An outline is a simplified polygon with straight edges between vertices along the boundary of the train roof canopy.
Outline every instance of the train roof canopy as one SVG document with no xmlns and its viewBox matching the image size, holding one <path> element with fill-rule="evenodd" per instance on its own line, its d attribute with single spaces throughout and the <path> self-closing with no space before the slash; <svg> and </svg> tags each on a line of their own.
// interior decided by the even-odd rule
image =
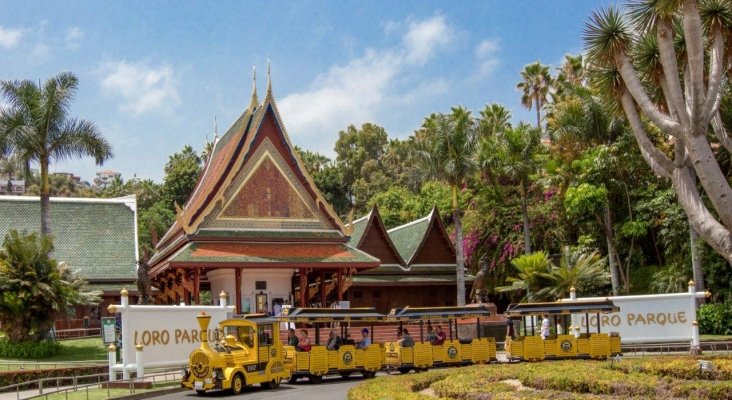
<svg viewBox="0 0 732 400">
<path fill-rule="evenodd" d="M 432 307 L 412 308 L 408 307 L 393 309 L 387 316 L 388 320 L 404 321 L 407 320 L 432 320 L 464 318 L 474 318 L 489 317 L 493 314 L 486 305 L 473 305 L 457 307 Z"/>
<path fill-rule="evenodd" d="M 291 322 L 299 322 L 310 323 L 339 321 L 344 322 L 375 322 L 382 321 L 385 316 L 379 313 L 372 307 L 366 308 L 305 308 L 283 309 L 282 315 L 277 317 L 280 321 Z"/>
<path fill-rule="evenodd" d="M 607 299 L 599 301 L 578 301 L 564 302 L 542 303 L 527 303 L 513 304 L 509 305 L 505 313 L 509 317 L 533 316 L 538 315 L 562 315 L 592 313 L 613 313 L 621 310 L 612 301 Z"/>
</svg>

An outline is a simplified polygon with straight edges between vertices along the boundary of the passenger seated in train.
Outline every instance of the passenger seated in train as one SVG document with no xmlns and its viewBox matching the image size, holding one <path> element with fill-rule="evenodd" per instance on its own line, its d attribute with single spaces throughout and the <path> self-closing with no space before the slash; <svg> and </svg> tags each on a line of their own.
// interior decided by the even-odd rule
<svg viewBox="0 0 732 400">
<path fill-rule="evenodd" d="M 330 333 L 329 334 L 329 338 L 327 344 L 327 350 L 338 350 L 342 344 L 342 340 L 341 337 L 336 334 L 335 330 L 331 329 Z"/>
<path fill-rule="evenodd" d="M 290 346 L 295 346 L 295 348 L 298 344 L 299 340 L 296 335 L 295 330 L 296 329 L 290 328 L 288 330 L 288 340 L 287 344 Z"/>
<path fill-rule="evenodd" d="M 413 339 L 409 333 L 407 329 L 403 329 L 403 334 L 401 339 L 399 342 L 400 346 L 405 347 L 414 347 L 415 343 Z"/>
<path fill-rule="evenodd" d="M 309 352 L 311 349 L 311 341 L 309 337 L 308 336 L 308 331 L 304 329 L 300 331 L 302 332 L 301 333 L 299 341 L 297 345 L 297 349 L 298 351 Z"/>
<path fill-rule="evenodd" d="M 436 345 L 442 345 L 446 339 L 446 335 L 443 330 L 440 324 L 436 328 L 435 334 L 435 338 L 431 343 L 431 344 Z"/>
<path fill-rule="evenodd" d="M 361 332 L 363 337 L 362 341 L 358 343 L 359 344 L 355 347 L 358 349 L 366 349 L 371 344 L 371 340 L 369 336 L 369 330 L 365 327 Z"/>
<path fill-rule="evenodd" d="M 431 323 L 428 321 L 427 327 L 427 331 L 426 340 L 431 343 L 435 341 L 437 337 L 435 333 L 434 329 Z"/>
</svg>

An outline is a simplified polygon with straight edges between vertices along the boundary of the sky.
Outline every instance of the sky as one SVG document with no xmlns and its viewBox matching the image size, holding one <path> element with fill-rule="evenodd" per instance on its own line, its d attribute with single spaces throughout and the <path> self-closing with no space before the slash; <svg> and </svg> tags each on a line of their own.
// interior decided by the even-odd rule
<svg viewBox="0 0 732 400">
<path fill-rule="evenodd" d="M 161 183 L 168 157 L 188 144 L 200 153 L 206 141 L 213 138 L 215 117 L 221 135 L 248 106 L 252 88 L 252 68 L 256 67 L 260 100 L 266 90 L 268 58 L 270 62 L 273 92 L 289 136 L 295 145 L 334 157 L 333 148 L 339 132 L 351 124 L 375 123 L 386 128 L 390 138 L 407 138 L 431 112 L 447 112 L 455 105 L 467 106 L 476 116 L 488 103 L 502 103 L 512 111 L 514 121 L 535 121 L 535 113 L 522 108 L 516 85 L 524 65 L 537 61 L 559 68 L 565 54 L 579 54 L 582 50 L 582 26 L 593 10 L 610 5 L 614 0 L 418 1 L 68 1 L 0 1 L 0 80 L 44 80 L 62 71 L 72 71 L 79 77 L 79 89 L 70 115 L 94 121 L 113 146 L 114 157 L 99 167 L 90 158 L 53 162 L 51 172 L 72 172 L 91 182 L 96 171 L 108 168 L 122 173 L 123 179 L 150 178 Z"/>
</svg>

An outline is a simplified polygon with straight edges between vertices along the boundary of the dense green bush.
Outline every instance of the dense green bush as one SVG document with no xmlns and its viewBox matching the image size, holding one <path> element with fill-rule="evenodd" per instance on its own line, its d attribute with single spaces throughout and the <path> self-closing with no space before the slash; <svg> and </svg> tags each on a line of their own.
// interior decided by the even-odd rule
<svg viewBox="0 0 732 400">
<path fill-rule="evenodd" d="M 698 311 L 698 318 L 700 330 L 700 333 L 707 334 L 728 335 L 732 334 L 732 303 L 728 302 L 723 303 L 710 303 L 702 305 Z"/>
<path fill-rule="evenodd" d="M 29 382 L 44 378 L 70 377 L 77 376 L 75 377 L 108 373 L 108 366 L 98 366 L 96 367 L 87 367 L 65 368 L 50 369 L 30 370 L 14 371 L 0 372 L 0 387 L 2 387 L 24 382 Z M 98 381 L 98 378 L 84 378 L 76 380 L 78 384 L 89 383 Z M 22 390 L 36 388 L 37 384 L 33 383 L 29 383 L 20 388 Z M 60 384 L 70 384 L 72 383 L 61 380 Z"/>
<path fill-rule="evenodd" d="M 0 340 L 0 358 L 23 359 L 44 359 L 58 354 L 61 348 L 59 342 L 47 340 L 39 342 L 25 342 L 13 343 L 6 340 Z"/>
</svg>

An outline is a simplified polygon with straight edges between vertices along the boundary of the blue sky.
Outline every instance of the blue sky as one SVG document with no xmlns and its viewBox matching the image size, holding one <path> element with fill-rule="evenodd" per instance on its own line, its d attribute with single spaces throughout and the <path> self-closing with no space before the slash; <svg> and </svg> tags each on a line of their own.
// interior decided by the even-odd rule
<svg viewBox="0 0 732 400">
<path fill-rule="evenodd" d="M 219 133 L 224 132 L 247 106 L 251 94 L 252 66 L 256 66 L 260 97 L 265 90 L 267 58 L 271 59 L 273 90 L 290 137 L 299 146 L 331 156 L 338 132 L 349 125 L 371 122 L 384 126 L 391 137 L 407 138 L 431 112 L 449 111 L 450 106 L 465 105 L 476 113 L 487 103 L 501 102 L 511 109 L 515 120 L 534 121 L 534 113 L 521 108 L 516 87 L 522 66 L 537 60 L 558 67 L 566 53 L 580 53 L 582 25 L 592 10 L 615 1 L 566 0 L 472 1 L 298 1 L 257 2 L 225 1 L 101 1 L 0 1 L 0 79 L 44 79 L 61 71 L 71 70 L 80 78 L 80 89 L 71 114 L 95 121 L 112 143 L 115 157 L 100 168 L 89 159 L 55 163 L 51 171 L 75 173 L 90 181 L 98 169 L 120 170 L 125 180 L 134 176 L 161 181 L 168 156 L 190 143 L 198 152 L 213 135 L 214 115 L 218 118 Z"/>
</svg>

